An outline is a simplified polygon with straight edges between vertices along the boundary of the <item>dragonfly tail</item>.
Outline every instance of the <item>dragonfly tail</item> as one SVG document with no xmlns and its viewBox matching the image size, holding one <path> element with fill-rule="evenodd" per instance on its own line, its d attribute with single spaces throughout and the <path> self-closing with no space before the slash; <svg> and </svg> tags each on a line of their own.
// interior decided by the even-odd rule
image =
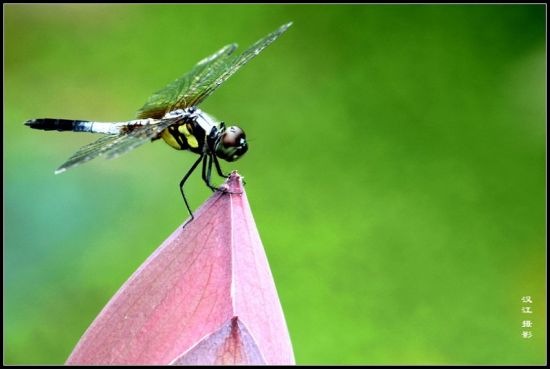
<svg viewBox="0 0 550 369">
<path fill-rule="evenodd" d="M 89 131 L 90 121 L 75 120 L 63 119 L 41 118 L 43 119 L 34 119 L 26 121 L 25 124 L 31 128 L 49 131 L 51 130 L 64 131 Z"/>
</svg>

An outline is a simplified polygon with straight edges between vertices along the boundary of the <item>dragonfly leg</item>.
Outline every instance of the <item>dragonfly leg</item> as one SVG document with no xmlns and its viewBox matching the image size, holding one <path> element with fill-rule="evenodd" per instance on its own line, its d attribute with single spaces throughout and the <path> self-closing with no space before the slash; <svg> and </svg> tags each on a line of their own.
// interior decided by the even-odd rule
<svg viewBox="0 0 550 369">
<path fill-rule="evenodd" d="M 230 176 L 224 174 L 219 163 L 216 153 L 216 148 L 221 138 L 220 132 L 223 132 L 225 129 L 225 123 L 221 121 L 220 125 L 220 129 L 213 127 L 211 131 L 207 140 L 208 150 L 209 148 L 209 154 L 215 165 L 218 175 L 224 178 L 228 178 Z M 210 163 L 211 168 L 212 163 Z"/>
<path fill-rule="evenodd" d="M 219 189 L 218 188 L 212 185 L 211 182 L 211 177 L 212 159 L 211 154 L 206 154 L 206 155 L 203 162 L 202 175 L 203 180 L 209 188 L 213 191 L 217 191 Z"/>
<path fill-rule="evenodd" d="M 211 152 L 210 154 L 206 154 L 208 155 L 203 164 L 203 179 L 210 188 L 214 191 L 220 191 L 224 193 L 233 194 L 242 194 L 242 192 L 233 192 L 228 190 L 223 186 L 217 188 L 211 185 L 210 181 L 211 177 L 211 171 L 213 162 L 213 158 L 215 161 L 215 157 Z M 204 164 L 208 159 L 208 165 L 204 165 Z M 206 171 L 205 173 L 205 169 L 206 167 Z M 226 178 L 228 177 L 227 175 Z"/>
<path fill-rule="evenodd" d="M 211 153 L 218 175 L 224 178 L 229 178 L 229 175 L 224 174 L 221 168 L 220 164 L 216 155 L 214 152 Z M 246 185 L 246 181 L 243 179 L 242 178 L 243 185 Z"/>
<path fill-rule="evenodd" d="M 217 157 L 214 152 L 212 155 L 213 159 L 218 175 L 224 178 L 229 178 L 229 175 L 224 174 L 222 170 L 219 162 Z M 246 185 L 246 181 L 243 179 L 242 178 L 243 185 Z"/>
<path fill-rule="evenodd" d="M 193 165 L 191 168 L 185 175 L 180 182 L 179 187 L 180 187 L 180 191 L 184 200 L 185 204 L 190 215 L 192 221 L 194 217 L 183 190 L 184 185 L 187 180 L 192 173 L 203 159 L 205 154 L 201 154 L 199 158 Z"/>
<path fill-rule="evenodd" d="M 222 170 L 219 162 L 217 157 L 215 153 L 212 153 L 212 157 L 217 171 L 218 175 L 224 178 L 228 178 L 230 176 L 225 174 L 224 174 Z"/>
</svg>

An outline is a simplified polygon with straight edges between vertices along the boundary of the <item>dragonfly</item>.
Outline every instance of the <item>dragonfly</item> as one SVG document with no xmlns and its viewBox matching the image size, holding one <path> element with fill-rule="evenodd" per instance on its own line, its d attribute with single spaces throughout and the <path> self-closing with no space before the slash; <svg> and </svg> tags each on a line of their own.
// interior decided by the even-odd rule
<svg viewBox="0 0 550 369">
<path fill-rule="evenodd" d="M 199 156 L 179 183 L 180 191 L 192 221 L 193 215 L 184 191 L 184 186 L 188 178 L 202 162 L 202 178 L 206 185 L 214 191 L 223 189 L 213 185 L 211 181 L 212 167 L 214 166 L 218 175 L 227 178 L 221 168 L 219 159 L 231 162 L 238 160 L 248 151 L 248 144 L 244 130 L 236 125 L 228 126 L 222 121 L 218 122 L 211 116 L 197 107 L 223 83 L 236 72 L 281 36 L 293 23 L 288 22 L 255 43 L 238 56 L 233 54 L 237 47 L 235 43 L 224 46 L 220 50 L 198 62 L 189 72 L 150 96 L 138 113 L 136 119 L 122 122 L 101 122 L 82 120 L 43 118 L 29 120 L 24 123 L 32 129 L 96 133 L 103 134 L 99 139 L 82 147 L 54 172 L 58 174 L 100 156 L 110 159 L 135 149 L 145 143 L 161 139 L 175 149 L 191 152 Z"/>
</svg>

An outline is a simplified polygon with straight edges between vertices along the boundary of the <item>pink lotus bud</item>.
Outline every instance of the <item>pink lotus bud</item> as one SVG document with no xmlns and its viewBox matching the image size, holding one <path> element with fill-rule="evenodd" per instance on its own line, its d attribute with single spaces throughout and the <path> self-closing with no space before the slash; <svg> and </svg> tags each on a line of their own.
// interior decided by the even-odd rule
<svg viewBox="0 0 550 369">
<path fill-rule="evenodd" d="M 285 320 L 265 253 L 239 175 L 234 171 L 224 185 L 228 192 L 217 191 L 196 211 L 194 220 L 177 229 L 138 269 L 107 304 L 80 340 L 67 361 L 68 364 L 294 364 L 293 352 Z"/>
</svg>

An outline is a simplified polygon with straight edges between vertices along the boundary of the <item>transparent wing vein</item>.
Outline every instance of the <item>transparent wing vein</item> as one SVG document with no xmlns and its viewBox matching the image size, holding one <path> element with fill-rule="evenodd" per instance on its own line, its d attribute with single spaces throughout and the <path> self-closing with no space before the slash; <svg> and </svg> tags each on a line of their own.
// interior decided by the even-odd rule
<svg viewBox="0 0 550 369">
<path fill-rule="evenodd" d="M 214 54 L 200 61 L 191 71 L 151 96 L 138 113 L 138 118 L 162 118 L 166 112 L 198 105 L 211 94 L 224 82 L 238 70 L 261 52 L 278 38 L 290 27 L 292 23 L 288 23 L 258 41 L 238 56 L 232 56 L 233 51 L 237 48 L 236 44 L 227 45 Z"/>
<path fill-rule="evenodd" d="M 55 171 L 56 174 L 63 172 L 71 168 L 84 163 L 99 156 L 104 155 L 108 159 L 114 158 L 129 151 L 130 151 L 143 144 L 149 142 L 167 127 L 174 123 L 174 119 L 159 120 L 158 123 L 145 125 L 132 128 L 131 132 L 122 133 L 118 135 L 106 135 L 89 144 L 82 147 Z"/>
</svg>

